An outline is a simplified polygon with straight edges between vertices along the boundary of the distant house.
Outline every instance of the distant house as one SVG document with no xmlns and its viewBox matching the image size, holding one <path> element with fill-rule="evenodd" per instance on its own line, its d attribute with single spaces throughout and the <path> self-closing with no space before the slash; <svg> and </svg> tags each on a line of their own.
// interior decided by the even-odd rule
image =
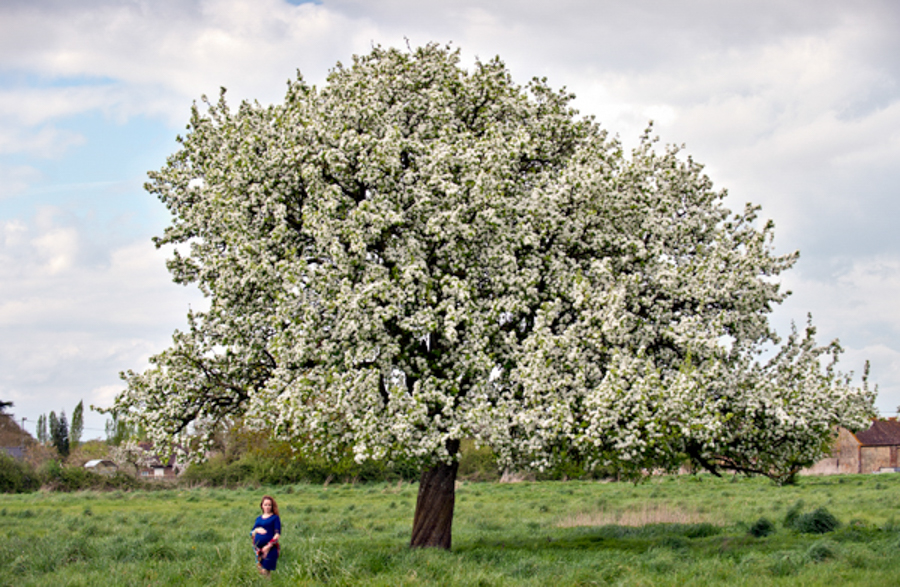
<svg viewBox="0 0 900 587">
<path fill-rule="evenodd" d="M 138 475 L 143 478 L 160 479 L 174 479 L 179 475 L 183 468 L 174 453 L 167 458 L 164 458 L 153 452 L 153 447 L 151 443 L 143 442 L 138 444 L 145 452 L 145 456 L 143 460 L 143 466 L 138 467 Z"/>
<path fill-rule="evenodd" d="M 893 472 L 898 471 L 898 449 L 900 449 L 900 424 L 895 417 L 884 420 L 874 420 L 868 429 L 854 433 L 842 428 L 838 428 L 838 435 L 830 457 L 824 459 L 804 471 L 803 474 L 816 475 L 865 473 Z"/>
<path fill-rule="evenodd" d="M 113 461 L 104 459 L 90 460 L 84 464 L 84 468 L 102 475 L 110 476 L 115 474 L 118 469 L 118 467 Z"/>
</svg>

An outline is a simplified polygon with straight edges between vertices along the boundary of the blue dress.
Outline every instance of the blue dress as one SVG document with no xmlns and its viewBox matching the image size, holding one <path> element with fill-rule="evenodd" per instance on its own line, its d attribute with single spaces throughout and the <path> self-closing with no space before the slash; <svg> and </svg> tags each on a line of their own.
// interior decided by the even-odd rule
<svg viewBox="0 0 900 587">
<path fill-rule="evenodd" d="M 258 551 L 271 541 L 274 536 L 281 533 L 281 524 L 279 516 L 274 514 L 265 519 L 261 514 L 256 520 L 253 529 L 262 528 L 266 530 L 266 534 L 253 534 L 253 541 L 255 547 Z M 259 561 L 260 565 L 267 571 L 271 571 L 275 570 L 279 553 L 279 546 L 276 544 L 269 552 L 267 556 Z"/>
</svg>

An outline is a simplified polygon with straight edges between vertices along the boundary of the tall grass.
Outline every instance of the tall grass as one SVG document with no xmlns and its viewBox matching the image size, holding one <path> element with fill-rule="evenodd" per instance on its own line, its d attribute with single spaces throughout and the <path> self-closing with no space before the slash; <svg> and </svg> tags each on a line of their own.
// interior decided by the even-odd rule
<svg viewBox="0 0 900 587">
<path fill-rule="evenodd" d="M 407 549 L 417 486 L 409 483 L 331 484 L 229 489 L 203 488 L 150 491 L 39 493 L 0 496 L 0 585 L 744 585 L 889 585 L 900 575 L 900 529 L 899 476 L 801 478 L 799 486 L 779 488 L 764 480 L 721 480 L 708 477 L 661 477 L 642 485 L 578 481 L 507 484 L 464 483 L 458 488 L 452 552 Z M 248 534 L 262 493 L 274 494 L 280 505 L 283 524 L 283 550 L 278 569 L 268 581 L 257 576 Z M 825 512 L 840 523 L 834 527 L 820 524 Z M 810 528 L 832 528 L 821 534 L 809 533 Z M 759 520 L 773 520 L 761 533 Z M 814 526 L 798 524 L 797 520 L 816 520 Z"/>
</svg>

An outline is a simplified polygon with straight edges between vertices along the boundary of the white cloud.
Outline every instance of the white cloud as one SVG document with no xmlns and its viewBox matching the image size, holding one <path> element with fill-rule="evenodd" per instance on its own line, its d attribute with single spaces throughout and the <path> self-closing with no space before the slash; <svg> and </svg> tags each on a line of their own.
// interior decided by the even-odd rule
<svg viewBox="0 0 900 587">
<path fill-rule="evenodd" d="M 26 191 L 33 182 L 39 180 L 41 176 L 40 171 L 29 165 L 4 165 L 0 164 L 0 200 L 14 196 Z"/>
<path fill-rule="evenodd" d="M 0 91 L 0 117 L 16 118 L 21 124 L 28 126 L 40 124 L 49 120 L 81 113 L 94 109 L 101 109 L 112 103 L 122 102 L 125 94 L 120 87 L 106 86 L 55 87 L 47 88 L 13 88 Z"/>
<path fill-rule="evenodd" d="M 0 155 L 12 153 L 33 155 L 45 158 L 52 158 L 59 157 L 70 148 L 84 143 L 84 139 L 80 134 L 69 131 L 57 129 L 52 126 L 43 126 L 36 129 L 30 129 L 17 124 L 4 123 L 0 120 Z"/>
<path fill-rule="evenodd" d="M 1 228 L 4 245 L 0 249 L 0 326 L 33 326 L 50 329 L 55 325 L 83 327 L 152 327 L 159 322 L 161 309 L 166 316 L 183 315 L 186 309 L 183 297 L 177 293 L 189 291 L 172 284 L 165 267 L 165 252 L 156 250 L 149 239 L 131 243 L 108 252 L 108 257 L 99 264 L 80 254 L 86 237 L 74 226 L 61 225 L 54 209 L 45 209 L 32 225 L 28 226 L 19 221 L 8 223 Z M 199 299 L 197 294 L 187 299 Z"/>
<path fill-rule="evenodd" d="M 850 324 L 875 330 L 887 330 L 900 333 L 900 305 L 896 304 L 900 296 L 900 256 L 886 255 L 875 257 L 848 259 L 834 267 L 832 274 L 817 278 L 805 277 L 801 271 L 785 274 L 784 285 L 795 292 L 794 297 L 811 306 L 811 310 L 829 310 L 816 320 L 830 330 L 838 330 L 841 325 Z"/>
<path fill-rule="evenodd" d="M 58 228 L 49 231 L 34 239 L 32 244 L 42 259 L 43 270 L 52 275 L 59 273 L 71 267 L 75 256 L 78 251 L 78 235 L 74 228 Z"/>
<path fill-rule="evenodd" d="M 44 209 L 32 222 L 17 220 L 0 225 L 0 332 L 0 397 L 16 402 L 16 413 L 33 419 L 51 409 L 71 411 L 79 400 L 108 407 L 110 390 L 117 387 L 119 370 L 146 368 L 148 356 L 165 348 L 173 329 L 184 326 L 187 307 L 205 308 L 205 302 L 198 292 L 173 285 L 164 265 L 165 252 L 156 250 L 147 238 L 112 249 L 101 264 L 78 252 L 89 240 L 83 229 L 72 225 L 58 210 Z M 94 426 L 103 419 L 93 414 Z"/>
<path fill-rule="evenodd" d="M 39 4 L 15 4 L 0 9 L 0 64 L 7 69 L 31 71 L 48 80 L 60 79 L 60 84 L 20 88 L 0 95 L 0 112 L 13 113 L 30 124 L 52 117 L 91 109 L 158 113 L 177 107 L 179 112 L 167 114 L 183 121 L 188 103 L 206 93 L 214 97 L 222 85 L 229 88 L 235 96 L 270 101 L 281 99 L 287 81 L 300 66 L 321 78 L 337 56 L 346 54 L 348 47 L 363 51 L 374 33 L 369 26 L 312 3 L 294 7 L 280 0 L 266 0 L 252 3 L 234 0 L 212 2 L 167 2 L 141 3 L 100 2 L 54 5 L 52 11 Z"/>
<path fill-rule="evenodd" d="M 0 14 L 0 64 L 63 80 L 61 86 L 16 88 L 0 93 L 0 112 L 13 113 L 28 124 L 88 110 L 98 110 L 119 118 L 141 113 L 165 116 L 170 123 L 184 122 L 189 102 L 204 93 L 214 97 L 222 85 L 236 98 L 257 98 L 264 102 L 280 100 L 286 79 L 299 67 L 309 77 L 320 82 L 329 66 L 353 52 L 366 51 L 371 42 L 402 44 L 405 35 L 414 43 L 455 40 L 469 56 L 502 54 L 520 81 L 534 75 L 549 75 L 554 85 L 567 84 L 581 94 L 584 110 L 600 114 L 602 123 L 626 136 L 637 135 L 651 116 L 663 125 L 667 139 L 679 142 L 704 136 L 717 144 L 746 145 L 783 130 L 782 121 L 797 116 L 815 117 L 836 106 L 846 109 L 856 94 L 885 78 L 877 62 L 867 66 L 861 45 L 893 42 L 881 32 L 891 22 L 879 6 L 849 7 L 839 3 L 731 3 L 726 7 L 697 1 L 670 5 L 646 1 L 617 6 L 583 1 L 551 5 L 457 1 L 436 5 L 411 2 L 371 2 L 341 1 L 293 6 L 281 0 L 250 3 L 239 0 L 185 2 L 123 3 L 104 1 L 42 9 L 41 3 L 13 4 Z"/>
<path fill-rule="evenodd" d="M 841 359 L 841 367 L 847 370 L 852 370 L 857 377 L 862 374 L 865 363 L 869 362 L 871 367 L 869 388 L 878 386 L 878 397 L 875 403 L 882 416 L 892 416 L 897 415 L 900 404 L 900 387 L 896 384 L 900 379 L 900 349 L 883 344 L 876 344 L 863 346 L 858 348 L 845 348 L 845 352 Z"/>
<path fill-rule="evenodd" d="M 116 395 L 122 391 L 125 385 L 108 385 L 100 386 L 90 390 L 89 395 L 90 400 L 88 403 L 99 408 L 107 408 L 113 405 Z"/>
</svg>

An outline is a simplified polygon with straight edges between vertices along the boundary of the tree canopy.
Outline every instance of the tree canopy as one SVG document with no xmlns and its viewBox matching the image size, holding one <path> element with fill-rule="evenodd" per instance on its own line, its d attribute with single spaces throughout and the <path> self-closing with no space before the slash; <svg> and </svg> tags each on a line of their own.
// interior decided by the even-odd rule
<svg viewBox="0 0 900 587">
<path fill-rule="evenodd" d="M 72 419 L 69 430 L 69 442 L 71 447 L 77 448 L 80 443 L 84 428 L 83 405 L 83 399 L 77 405 L 72 414 Z"/>
<path fill-rule="evenodd" d="M 51 411 L 49 417 L 49 426 L 50 442 L 57 451 L 60 457 L 64 459 L 69 456 L 70 450 L 69 429 L 65 411 L 62 411 L 59 417 L 56 416 L 55 412 Z"/>
<path fill-rule="evenodd" d="M 188 429 L 200 434 L 237 415 L 320 454 L 338 456 L 350 449 L 357 459 L 404 459 L 430 471 L 453 466 L 460 438 L 492 446 L 502 465 L 541 468 L 567 457 L 618 469 L 626 478 L 691 462 L 714 471 L 728 468 L 783 478 L 823 455 L 835 426 L 865 427 L 874 395 L 819 359 L 841 352 L 837 344 L 816 347 L 811 324 L 804 335 L 792 333 L 769 362 L 758 359 L 766 345 L 780 343 L 767 318 L 785 296 L 776 279 L 797 257 L 772 252 L 773 225 L 758 221 L 756 206 L 731 214 L 700 165 L 674 147 L 658 147 L 648 131 L 630 154 L 590 117 L 582 117 L 570 106 L 573 96 L 538 79 L 517 86 L 499 58 L 462 68 L 458 51 L 432 45 L 408 51 L 378 48 L 334 68 L 321 89 L 296 78 L 281 105 L 242 104 L 232 111 L 224 99 L 195 108 L 180 148 L 146 186 L 172 213 L 172 223 L 155 243 L 176 246 L 168 266 L 176 282 L 198 286 L 209 299 L 209 310 L 188 313 L 188 325 L 143 373 L 128 372 L 115 408 L 120 415 L 140 419 L 150 437 L 160 443 Z"/>
</svg>

